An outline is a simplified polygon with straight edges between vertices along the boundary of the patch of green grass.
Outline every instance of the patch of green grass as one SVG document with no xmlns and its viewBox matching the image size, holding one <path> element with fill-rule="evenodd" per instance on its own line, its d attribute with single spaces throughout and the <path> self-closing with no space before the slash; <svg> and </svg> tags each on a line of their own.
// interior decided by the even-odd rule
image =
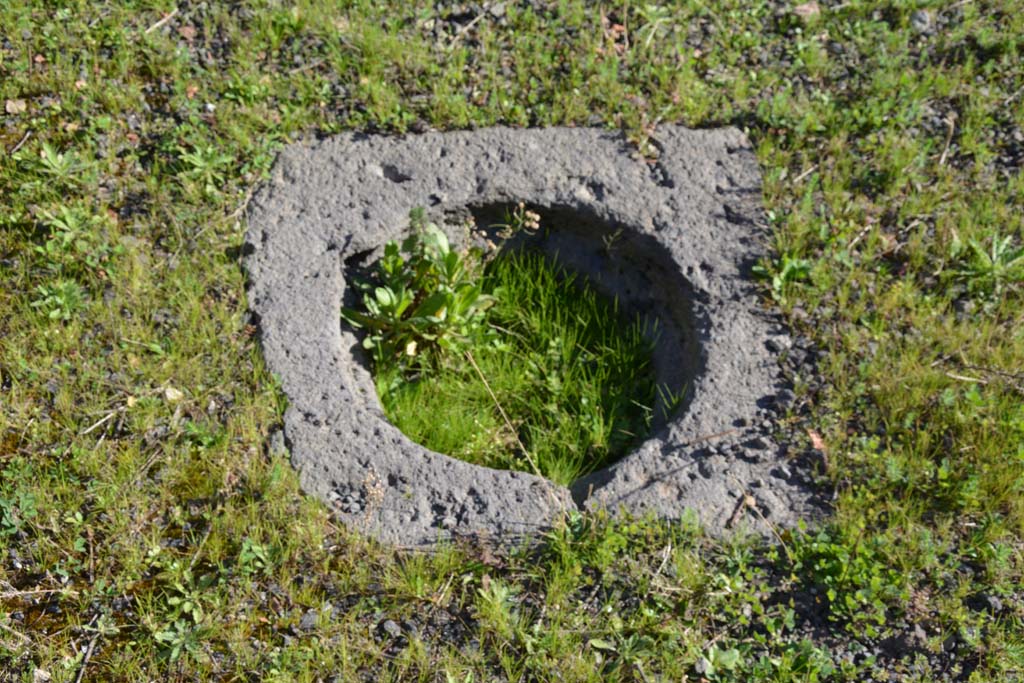
<svg viewBox="0 0 1024 683">
<path fill-rule="evenodd" d="M 650 363 L 653 330 L 641 320 L 630 321 L 617 309 L 616 303 L 599 296 L 587 283 L 538 254 L 524 251 L 500 255 L 488 265 L 483 278 L 484 290 L 497 301 L 488 312 L 487 323 L 499 332 L 493 341 L 464 350 L 469 356 L 451 359 L 440 371 L 423 373 L 411 381 L 405 380 L 401 366 L 382 364 L 375 369 L 378 391 L 389 419 L 415 441 L 434 450 L 493 468 L 534 470 L 563 485 L 624 455 L 648 431 L 656 397 L 656 383 Z"/>
<path fill-rule="evenodd" d="M 1024 127 L 1024 12 L 1009 0 L 819 2 L 819 13 L 801 17 L 784 4 L 755 0 L 656 3 L 505 2 L 505 13 L 461 14 L 460 2 L 96 2 L 0 3 L 0 459 L 0 680 L 383 680 L 737 681 L 1012 680 L 1024 669 L 1024 377 L 1024 294 L 1018 260 L 1024 241 L 1024 186 L 1018 138 Z M 799 452 L 810 430 L 822 448 L 835 511 L 825 528 L 781 535 L 781 542 L 706 539 L 692 524 L 582 516 L 552 533 L 541 551 L 450 547 L 427 557 L 378 546 L 334 522 L 324 506 L 303 496 L 285 455 L 266 446 L 285 409 L 284 397 L 264 367 L 248 321 L 239 258 L 247 197 L 287 141 L 342 131 L 389 132 L 495 125 L 595 125 L 622 128 L 639 150 L 653 155 L 661 121 L 699 126 L 736 125 L 746 130 L 760 161 L 774 254 L 764 262 L 765 302 L 818 346 L 821 375 L 793 378 L 808 414 L 794 415 L 784 438 Z M 911 19 L 918 10 L 931 13 L 934 30 L 919 34 Z M 386 618 L 401 626 L 399 639 L 381 629 Z"/>
</svg>

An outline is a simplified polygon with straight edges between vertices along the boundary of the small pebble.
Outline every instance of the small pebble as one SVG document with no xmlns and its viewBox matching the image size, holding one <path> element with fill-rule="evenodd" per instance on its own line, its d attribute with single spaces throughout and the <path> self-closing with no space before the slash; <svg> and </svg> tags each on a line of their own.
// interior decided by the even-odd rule
<svg viewBox="0 0 1024 683">
<path fill-rule="evenodd" d="M 5 105 L 5 112 L 10 115 L 14 115 L 24 113 L 27 109 L 27 104 L 25 99 L 12 99 L 10 100 L 6 100 Z"/>
<path fill-rule="evenodd" d="M 922 9 L 914 12 L 911 16 L 910 24 L 914 31 L 919 34 L 924 35 L 932 33 L 934 29 L 933 23 L 931 15 L 927 10 Z"/>
<path fill-rule="evenodd" d="M 382 622 L 380 626 L 381 631 L 392 638 L 398 638 L 403 634 L 400 626 L 394 621 L 389 619 Z"/>
<path fill-rule="evenodd" d="M 276 429 L 269 435 L 268 444 L 268 451 L 271 456 L 287 456 L 288 452 L 285 440 L 283 429 Z"/>
<path fill-rule="evenodd" d="M 1003 611 L 1004 605 L 1002 601 L 998 596 L 988 593 L 980 593 L 975 595 L 967 600 L 967 605 L 972 609 L 979 612 L 986 611 L 993 614 L 997 614 Z"/>
<path fill-rule="evenodd" d="M 304 631 L 312 631 L 317 627 L 318 617 L 317 610 L 311 609 L 304 613 L 300 620 L 299 628 Z"/>
</svg>

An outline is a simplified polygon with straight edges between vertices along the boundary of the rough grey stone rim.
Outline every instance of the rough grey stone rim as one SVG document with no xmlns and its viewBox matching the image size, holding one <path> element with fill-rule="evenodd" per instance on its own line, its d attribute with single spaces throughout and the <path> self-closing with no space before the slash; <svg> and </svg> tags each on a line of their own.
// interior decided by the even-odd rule
<svg viewBox="0 0 1024 683">
<path fill-rule="evenodd" d="M 400 137 L 348 134 L 314 144 L 288 146 L 250 205 L 245 264 L 249 277 L 249 305 L 259 323 L 264 354 L 290 402 L 283 429 L 304 489 L 328 502 L 343 520 L 386 542 L 419 547 L 463 535 L 488 536 L 500 541 L 538 533 L 577 504 L 678 518 L 690 510 L 713 533 L 740 525 L 764 531 L 817 514 L 809 491 L 781 466 L 782 450 L 766 437 L 765 409 L 781 386 L 775 351 L 789 347 L 789 337 L 760 311 L 748 273 L 764 249 L 759 170 L 746 138 L 737 129 L 696 130 L 667 126 L 658 130 L 659 161 L 653 164 L 636 158 L 621 134 L 597 129 L 494 129 Z M 410 441 L 384 418 L 355 335 L 340 326 L 338 311 L 346 292 L 345 263 L 367 256 L 403 231 L 411 206 L 427 206 L 434 214 L 518 201 L 590 215 L 605 225 L 624 226 L 641 240 L 653 240 L 670 256 L 677 275 L 688 283 L 694 330 L 701 340 L 702 369 L 689 394 L 689 408 L 621 461 L 574 484 L 571 491 L 528 473 L 490 470 L 432 452 Z M 743 516 L 742 500 L 752 492 L 758 514 Z"/>
</svg>

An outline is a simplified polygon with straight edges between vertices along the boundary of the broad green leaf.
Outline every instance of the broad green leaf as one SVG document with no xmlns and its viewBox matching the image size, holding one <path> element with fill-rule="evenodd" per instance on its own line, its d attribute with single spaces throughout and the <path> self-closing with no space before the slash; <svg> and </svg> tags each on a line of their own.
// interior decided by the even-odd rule
<svg viewBox="0 0 1024 683">
<path fill-rule="evenodd" d="M 395 301 L 394 295 L 388 288 L 382 287 L 377 287 L 374 292 L 377 300 L 383 307 L 390 307 L 394 305 Z"/>
<path fill-rule="evenodd" d="M 400 318 L 403 314 L 414 301 L 413 295 L 408 290 L 402 287 L 397 290 L 396 299 L 397 297 L 397 303 L 395 307 L 395 316 Z"/>
<path fill-rule="evenodd" d="M 719 667 L 728 670 L 734 670 L 739 663 L 741 658 L 739 651 L 735 648 L 729 648 L 731 649 L 717 651 L 715 657 L 715 664 Z"/>
<path fill-rule="evenodd" d="M 413 318 L 426 317 L 436 317 L 448 305 L 449 299 L 449 295 L 444 292 L 437 291 L 433 293 L 416 307 L 413 313 Z"/>
<path fill-rule="evenodd" d="M 455 282 L 459 276 L 462 266 L 461 260 L 457 252 L 448 252 L 445 257 L 444 261 L 446 278 L 449 283 Z"/>
<path fill-rule="evenodd" d="M 450 251 L 449 242 L 446 235 L 435 225 L 429 224 L 426 229 L 426 233 L 430 243 L 441 257 L 447 257 Z"/>
</svg>

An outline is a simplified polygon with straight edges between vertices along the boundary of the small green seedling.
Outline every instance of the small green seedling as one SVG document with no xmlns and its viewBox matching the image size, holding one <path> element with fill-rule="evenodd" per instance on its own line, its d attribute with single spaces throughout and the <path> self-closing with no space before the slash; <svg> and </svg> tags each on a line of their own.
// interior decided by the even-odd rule
<svg viewBox="0 0 1024 683">
<path fill-rule="evenodd" d="M 38 308 L 52 320 L 69 321 L 85 304 L 85 293 L 81 285 L 72 280 L 61 279 L 52 284 L 36 286 L 36 297 L 31 304 L 33 308 Z"/>
<path fill-rule="evenodd" d="M 412 233 L 400 244 L 389 242 L 378 265 L 375 280 L 358 284 L 363 293 L 364 312 L 345 307 L 341 313 L 351 324 L 369 331 L 362 345 L 372 352 L 377 362 L 395 361 L 406 367 L 443 359 L 445 351 L 451 357 L 472 344 L 484 341 L 494 335 L 485 322 L 485 311 L 495 302 L 492 296 L 484 294 L 480 274 L 480 259 L 470 252 L 460 253 L 452 249 L 446 236 L 436 225 L 425 220 L 423 210 L 411 211 Z"/>
<path fill-rule="evenodd" d="M 988 250 L 982 243 L 974 239 L 969 239 L 966 245 L 956 236 L 951 246 L 951 257 L 964 263 L 955 273 L 958 279 L 966 283 L 971 292 L 998 297 L 1008 285 L 1024 282 L 1024 247 L 1013 248 L 1011 235 L 1002 236 L 997 232 L 992 235 Z"/>
<path fill-rule="evenodd" d="M 810 261 L 792 257 L 788 255 L 783 255 L 778 262 L 766 265 L 758 264 L 753 267 L 753 273 L 761 279 L 770 280 L 771 284 L 770 292 L 773 299 L 781 303 L 786 302 L 787 290 L 791 283 L 809 280 L 811 269 Z"/>
</svg>

